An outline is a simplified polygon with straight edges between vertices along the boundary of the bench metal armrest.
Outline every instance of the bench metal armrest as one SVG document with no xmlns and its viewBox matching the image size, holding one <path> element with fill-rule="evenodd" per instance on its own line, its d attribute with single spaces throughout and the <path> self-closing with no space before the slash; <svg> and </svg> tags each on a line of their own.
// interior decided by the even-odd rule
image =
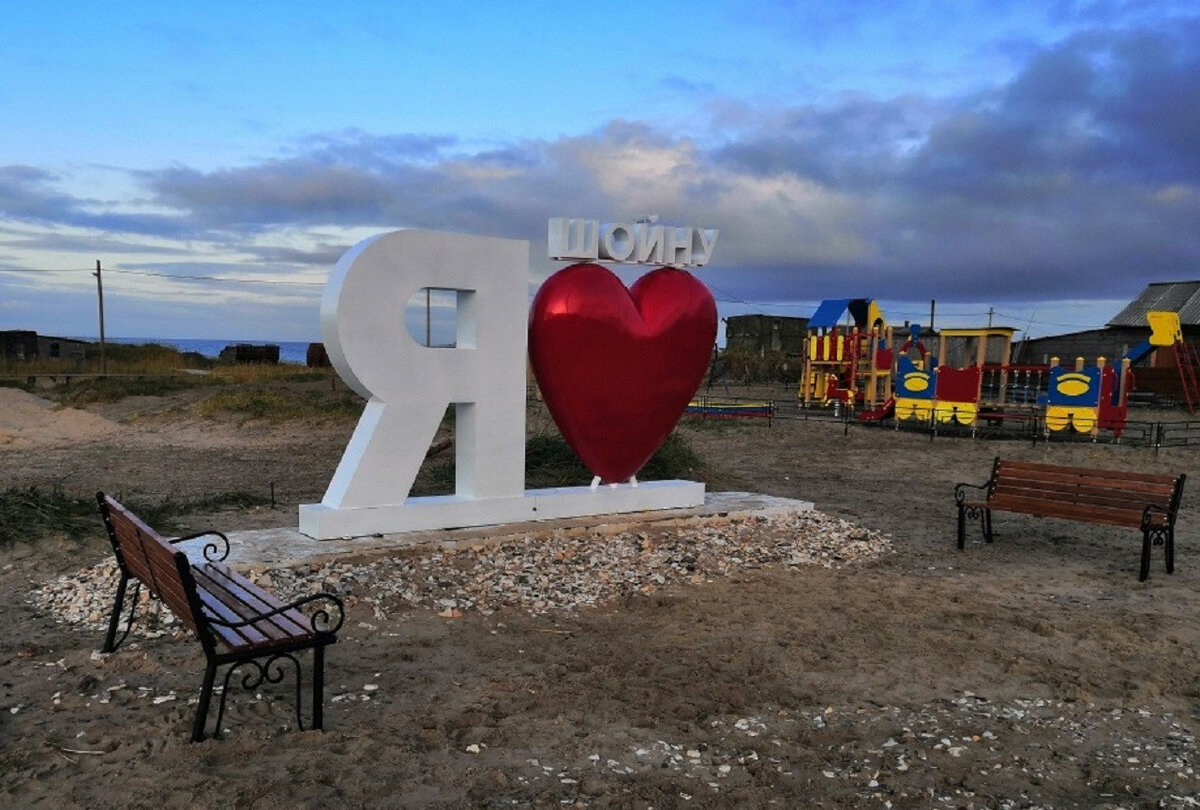
<svg viewBox="0 0 1200 810">
<path fill-rule="evenodd" d="M 1174 521 L 1174 513 L 1164 507 L 1154 504 L 1148 504 L 1143 508 L 1142 525 L 1143 529 L 1149 527 L 1151 520 L 1151 516 L 1156 514 L 1166 516 L 1168 525 L 1173 525 Z"/>
<path fill-rule="evenodd" d="M 956 504 L 962 504 L 966 499 L 967 494 L 966 489 L 970 488 L 989 491 L 993 481 L 990 479 L 979 485 L 962 482 L 955 485 L 954 492 L 954 496 Z"/>
<path fill-rule="evenodd" d="M 207 621 L 211 624 L 229 628 L 241 628 L 304 606 L 318 602 L 326 603 L 319 607 L 310 615 L 305 614 L 309 622 L 309 628 L 315 633 L 332 635 L 338 631 L 344 622 L 344 606 L 340 599 L 332 594 L 323 592 L 300 598 L 271 610 L 262 612 L 238 621 L 230 621 L 211 615 L 206 609 L 205 614 Z"/>
<path fill-rule="evenodd" d="M 173 545 L 208 537 L 215 538 L 205 543 L 202 549 L 203 559 L 208 562 L 220 562 L 226 559 L 230 551 L 230 544 L 228 538 L 224 533 L 213 530 L 208 530 L 168 540 Z"/>
</svg>

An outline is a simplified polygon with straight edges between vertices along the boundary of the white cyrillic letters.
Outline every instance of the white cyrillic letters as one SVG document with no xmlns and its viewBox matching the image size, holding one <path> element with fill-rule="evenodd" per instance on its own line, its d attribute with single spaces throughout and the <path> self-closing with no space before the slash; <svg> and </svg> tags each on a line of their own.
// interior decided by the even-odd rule
<svg viewBox="0 0 1200 810">
<path fill-rule="evenodd" d="M 398 231 L 365 239 L 345 254 L 336 266 L 327 285 L 321 307 L 322 335 L 332 363 L 344 380 L 369 401 L 320 505 L 301 506 L 301 529 L 306 531 L 305 516 L 331 524 L 328 531 L 305 532 L 317 537 L 359 533 L 357 524 L 338 531 L 338 512 L 403 504 L 448 405 L 456 406 L 456 495 L 476 499 L 522 496 L 524 484 L 525 379 L 528 242 L 413 231 Z M 421 347 L 404 326 L 404 310 L 414 291 L 433 286 L 458 290 L 457 336 L 453 350 Z"/>
<path fill-rule="evenodd" d="M 635 246 L 635 238 L 628 225 L 618 224 L 605 224 L 602 242 L 600 246 L 603 255 L 610 260 L 618 262 L 625 261 L 633 254 Z"/>
<path fill-rule="evenodd" d="M 703 267 L 710 261 L 717 240 L 718 230 L 657 225 L 646 222 L 601 224 L 599 220 L 573 219 L 558 217 L 549 219 L 548 238 L 548 254 L 551 259 L 625 262 L 683 267 L 688 266 Z"/>
<path fill-rule="evenodd" d="M 599 220 L 568 219 L 559 217 L 550 219 L 549 223 L 548 242 L 550 257 L 557 256 L 590 259 L 597 259 L 599 255 Z"/>
<path fill-rule="evenodd" d="M 693 242 L 693 258 L 695 266 L 701 267 L 707 265 L 710 259 L 718 237 L 718 231 L 715 229 L 696 229 L 695 233 L 699 248 L 697 251 L 696 246 L 696 242 Z"/>
</svg>

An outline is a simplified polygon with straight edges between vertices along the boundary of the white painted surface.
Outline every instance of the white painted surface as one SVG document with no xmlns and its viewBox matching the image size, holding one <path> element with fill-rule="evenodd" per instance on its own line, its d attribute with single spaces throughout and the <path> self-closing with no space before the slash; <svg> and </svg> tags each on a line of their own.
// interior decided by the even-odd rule
<svg viewBox="0 0 1200 810">
<path fill-rule="evenodd" d="M 456 495 L 460 500 L 521 498 L 523 494 L 528 243 L 524 241 L 408 230 L 371 236 L 348 251 L 337 264 L 326 287 L 321 306 L 322 335 L 333 366 L 347 383 L 369 401 L 320 505 L 301 505 L 301 527 L 314 525 L 313 514 L 320 513 L 322 523 L 334 520 L 328 514 L 351 511 L 403 505 L 448 404 L 456 408 Z M 432 348 L 418 344 L 404 326 L 404 309 L 414 293 L 426 287 L 459 290 L 456 347 Z"/>
<path fill-rule="evenodd" d="M 410 230 L 402 230 L 370 237 L 351 248 L 337 264 L 326 286 L 321 307 L 322 336 L 332 364 L 346 383 L 369 400 L 321 503 L 299 506 L 299 531 L 321 540 L 607 514 L 623 514 L 703 505 L 704 484 L 686 481 L 643 482 L 636 486 L 524 490 L 528 244 L 524 241 Z M 415 341 L 404 325 L 404 310 L 414 293 L 426 287 L 458 291 L 456 347 L 431 349 Z M 456 494 L 410 499 L 408 494 L 446 408 L 455 405 Z"/>
<path fill-rule="evenodd" d="M 646 222 L 624 223 L 602 223 L 598 220 L 555 217 L 548 221 L 548 256 L 556 260 L 584 260 L 680 267 L 692 266 L 703 267 L 710 262 L 719 233 L 716 229 L 659 225 Z"/>
<path fill-rule="evenodd" d="M 703 483 L 673 480 L 642 482 L 637 486 L 602 487 L 596 490 L 586 486 L 535 490 L 528 490 L 520 496 L 508 498 L 471 498 L 458 495 L 410 498 L 400 504 L 343 509 L 328 508 L 324 504 L 301 506 L 300 532 L 316 539 L 331 539 L 493 525 L 594 515 L 623 514 L 699 506 L 704 504 L 705 488 Z"/>
</svg>

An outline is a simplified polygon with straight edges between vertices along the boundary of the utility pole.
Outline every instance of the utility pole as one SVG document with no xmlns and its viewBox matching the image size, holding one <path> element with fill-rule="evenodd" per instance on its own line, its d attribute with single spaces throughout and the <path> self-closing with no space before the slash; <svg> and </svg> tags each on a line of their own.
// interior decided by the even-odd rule
<svg viewBox="0 0 1200 810">
<path fill-rule="evenodd" d="M 105 331 L 102 280 L 101 260 L 96 260 L 96 269 L 94 273 L 97 281 L 99 308 L 99 333 L 101 368 L 101 374 L 107 374 L 105 350 Z"/>
<path fill-rule="evenodd" d="M 988 315 L 988 328 L 992 327 L 993 320 L 994 308 L 989 306 Z"/>
</svg>

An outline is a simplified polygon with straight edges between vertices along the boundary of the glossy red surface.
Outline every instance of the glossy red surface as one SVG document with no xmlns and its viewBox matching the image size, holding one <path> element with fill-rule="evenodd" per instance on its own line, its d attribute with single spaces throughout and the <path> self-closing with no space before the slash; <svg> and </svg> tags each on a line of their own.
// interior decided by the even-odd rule
<svg viewBox="0 0 1200 810">
<path fill-rule="evenodd" d="M 717 311 L 710 291 L 686 271 L 664 267 L 649 272 L 627 289 L 617 276 L 602 266 L 587 263 L 568 266 L 548 278 L 535 296 L 530 313 L 529 348 L 532 367 L 549 410 L 564 437 L 584 464 L 606 482 L 623 481 L 636 474 L 667 438 L 703 379 L 716 337 Z"/>
</svg>

